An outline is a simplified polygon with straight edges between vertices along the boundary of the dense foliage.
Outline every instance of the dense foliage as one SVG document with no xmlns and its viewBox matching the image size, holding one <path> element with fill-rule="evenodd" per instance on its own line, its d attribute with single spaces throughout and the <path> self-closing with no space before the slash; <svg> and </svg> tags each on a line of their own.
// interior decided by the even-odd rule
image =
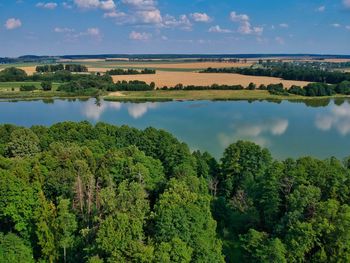
<svg viewBox="0 0 350 263">
<path fill-rule="evenodd" d="M 106 74 L 111 75 L 130 75 L 147 74 L 156 74 L 156 70 L 146 68 L 141 70 L 131 69 L 124 69 L 118 68 L 120 69 L 113 69 L 106 71 Z"/>
<path fill-rule="evenodd" d="M 76 123 L 67 122 L 56 124 L 50 127 L 34 126 L 30 129 L 8 125 L 0 125 L 0 262 L 216 262 L 253 262 L 348 262 L 350 258 L 350 163 L 348 159 L 342 163 L 334 157 L 323 161 L 309 157 L 279 161 L 273 160 L 269 152 L 252 143 L 239 141 L 227 147 L 219 163 L 207 153 L 195 152 L 191 153 L 187 145 L 182 143 L 166 132 L 150 128 L 141 131 L 127 126 L 118 127 L 102 123 L 93 126 L 87 122 Z"/>
<path fill-rule="evenodd" d="M 350 81 L 344 81 L 336 85 L 331 85 L 324 83 L 310 83 L 303 87 L 298 86 L 294 85 L 291 88 L 287 89 L 284 88 L 282 83 L 278 84 L 269 84 L 266 88 L 271 94 L 280 95 L 286 95 L 293 94 L 302 96 L 315 97 L 328 96 L 332 96 L 337 94 L 344 95 L 350 95 Z"/>
<path fill-rule="evenodd" d="M 134 80 L 132 81 L 118 81 L 115 85 L 111 86 L 110 87 L 109 91 L 141 91 L 154 90 L 155 88 L 155 84 L 156 83 L 152 82 L 149 84 L 143 81 Z"/>
<path fill-rule="evenodd" d="M 236 73 L 245 75 L 260 76 L 264 76 L 275 77 L 284 79 L 289 80 L 306 81 L 313 82 L 320 82 L 332 84 L 337 84 L 343 81 L 350 81 L 350 73 L 345 73 L 337 71 L 330 71 L 322 70 L 317 68 L 309 67 L 304 67 L 296 66 L 292 64 L 288 63 L 284 63 L 278 66 L 268 67 L 250 67 L 242 68 L 238 67 L 234 68 L 209 68 L 201 72 L 204 73 Z"/>
<path fill-rule="evenodd" d="M 65 65 L 61 64 L 52 64 L 48 65 L 44 65 L 38 66 L 36 68 L 36 72 L 44 73 L 51 72 L 63 71 L 64 70 L 71 72 L 87 72 L 88 70 L 88 68 L 86 66 L 78 64 L 67 64 Z"/>
</svg>

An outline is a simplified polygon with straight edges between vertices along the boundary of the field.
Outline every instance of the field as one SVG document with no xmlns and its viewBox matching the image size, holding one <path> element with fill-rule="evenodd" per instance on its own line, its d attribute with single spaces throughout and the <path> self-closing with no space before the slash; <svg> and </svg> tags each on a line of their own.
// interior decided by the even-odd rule
<svg viewBox="0 0 350 263">
<path fill-rule="evenodd" d="M 252 82 L 258 85 L 265 84 L 263 85 L 282 83 L 285 87 L 289 87 L 293 85 L 305 86 L 309 82 L 283 80 L 278 78 L 269 77 L 249 76 L 237 74 L 213 73 L 182 72 L 173 72 L 157 71 L 157 73 L 150 75 L 136 75 L 113 76 L 113 81 L 124 80 L 139 80 L 144 81 L 148 83 L 155 82 L 157 87 L 161 87 L 166 86 L 170 87 L 180 83 L 184 85 L 200 85 L 205 86 L 214 84 L 225 85 L 242 85 L 245 87 L 249 85 Z"/>
</svg>

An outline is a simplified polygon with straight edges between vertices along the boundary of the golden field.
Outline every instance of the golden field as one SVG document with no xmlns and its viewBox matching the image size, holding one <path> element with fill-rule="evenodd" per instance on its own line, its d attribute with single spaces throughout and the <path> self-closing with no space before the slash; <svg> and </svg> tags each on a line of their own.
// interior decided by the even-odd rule
<svg viewBox="0 0 350 263">
<path fill-rule="evenodd" d="M 115 63 L 115 65 L 113 66 L 120 67 L 128 69 L 127 68 L 141 68 L 164 69 L 205 69 L 210 67 L 214 68 L 233 67 L 248 67 L 252 65 L 253 64 L 248 62 L 246 63 L 240 63 L 218 62 L 184 62 L 182 63 L 119 63 Z M 103 67 L 89 67 L 89 71 L 94 72 L 104 72 L 108 70 L 109 68 Z M 110 68 L 114 68 L 111 64 Z"/>
<path fill-rule="evenodd" d="M 208 73 L 186 72 L 177 72 L 157 71 L 157 74 L 139 75 L 123 75 L 113 76 L 114 82 L 118 81 L 127 80 L 125 81 L 136 80 L 144 81 L 147 83 L 155 82 L 156 86 L 159 87 L 167 86 L 170 87 L 180 83 L 184 85 L 193 85 L 206 86 L 214 84 L 225 85 L 241 85 L 245 87 L 249 85 L 252 82 L 258 85 L 265 84 L 263 85 L 283 83 L 284 87 L 290 87 L 293 85 L 305 86 L 310 82 L 284 80 L 277 78 L 269 77 L 249 76 L 237 74 L 221 73 Z"/>
</svg>

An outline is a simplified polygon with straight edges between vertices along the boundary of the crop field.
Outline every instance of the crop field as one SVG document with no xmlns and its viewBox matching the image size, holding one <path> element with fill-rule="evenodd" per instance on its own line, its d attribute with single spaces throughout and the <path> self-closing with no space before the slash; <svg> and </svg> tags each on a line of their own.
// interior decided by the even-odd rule
<svg viewBox="0 0 350 263">
<path fill-rule="evenodd" d="M 114 82 L 118 81 L 127 80 L 125 81 L 136 80 L 144 81 L 147 83 L 155 82 L 156 86 L 159 87 L 167 86 L 170 87 L 180 83 L 184 85 L 193 85 L 206 86 L 214 84 L 225 85 L 241 85 L 245 87 L 249 85 L 252 82 L 258 85 L 265 84 L 263 85 L 283 83 L 284 87 L 290 87 L 294 85 L 304 86 L 308 84 L 308 82 L 300 81 L 294 81 L 284 80 L 277 78 L 270 77 L 250 76 L 243 75 L 237 74 L 215 73 L 216 74 L 210 73 L 184 72 L 173 72 L 157 71 L 157 74 L 145 75 L 123 75 L 113 76 Z"/>
</svg>

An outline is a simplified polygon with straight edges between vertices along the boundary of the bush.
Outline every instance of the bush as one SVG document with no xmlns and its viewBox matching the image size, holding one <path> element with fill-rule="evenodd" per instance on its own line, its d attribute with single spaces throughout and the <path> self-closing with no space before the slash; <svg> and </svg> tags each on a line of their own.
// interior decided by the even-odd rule
<svg viewBox="0 0 350 263">
<path fill-rule="evenodd" d="M 41 83 L 41 86 L 44 91 L 48 91 L 52 90 L 52 82 L 48 81 L 45 81 Z"/>
<path fill-rule="evenodd" d="M 37 89 L 35 85 L 23 85 L 20 87 L 20 91 L 33 91 Z"/>
</svg>

